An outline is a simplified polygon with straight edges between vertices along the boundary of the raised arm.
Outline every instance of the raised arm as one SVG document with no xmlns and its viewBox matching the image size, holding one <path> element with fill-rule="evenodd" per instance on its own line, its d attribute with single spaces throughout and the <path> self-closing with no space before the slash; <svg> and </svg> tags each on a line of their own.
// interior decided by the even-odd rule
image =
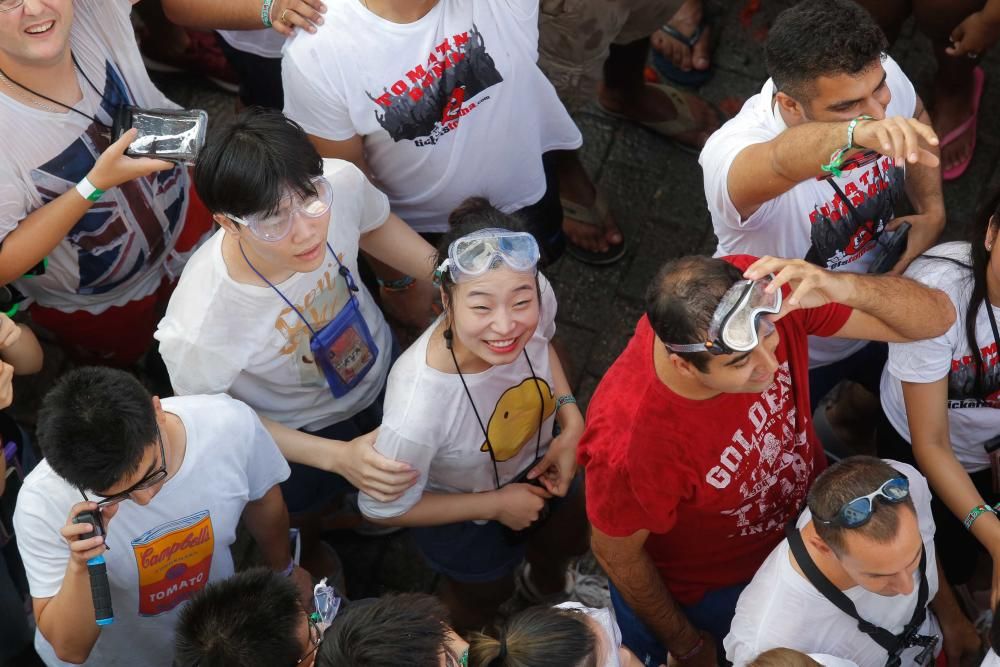
<svg viewBox="0 0 1000 667">
<path fill-rule="evenodd" d="M 750 145 L 738 154 L 731 165 L 727 178 L 729 197 L 742 219 L 748 218 L 762 205 L 804 181 L 826 175 L 821 166 L 829 162 L 832 154 L 847 144 L 849 121 L 832 122 L 810 122 L 789 128 L 770 141 Z M 937 155 L 921 145 L 921 138 L 926 145 L 936 146 L 938 140 L 931 127 L 913 118 L 891 117 L 878 121 L 861 121 L 857 123 L 853 137 L 855 147 L 861 149 L 873 149 L 885 155 L 894 157 L 900 165 L 904 160 L 912 164 L 940 165 Z"/>
<path fill-rule="evenodd" d="M 164 13 L 170 21 L 182 26 L 206 30 L 250 30 L 266 28 L 262 14 L 264 6 L 263 0 L 161 0 Z M 326 6 L 319 0 L 273 0 L 269 14 L 273 29 L 284 35 L 290 35 L 296 26 L 315 33 L 315 26 L 323 23 L 322 14 L 326 12 Z"/>
</svg>

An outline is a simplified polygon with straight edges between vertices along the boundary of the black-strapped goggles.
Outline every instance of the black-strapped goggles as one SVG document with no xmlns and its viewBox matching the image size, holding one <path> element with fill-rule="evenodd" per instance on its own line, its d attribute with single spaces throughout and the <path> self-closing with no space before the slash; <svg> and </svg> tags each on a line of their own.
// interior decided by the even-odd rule
<svg viewBox="0 0 1000 667">
<path fill-rule="evenodd" d="M 779 313 L 782 302 L 781 289 L 769 293 L 764 290 L 773 280 L 772 275 L 758 280 L 742 280 L 733 285 L 723 296 L 713 315 L 708 331 L 709 340 L 703 343 L 682 344 L 664 342 L 667 349 L 676 352 L 699 352 L 706 351 L 714 355 L 720 355 L 750 351 L 759 344 L 761 334 L 766 337 L 775 329 L 772 321 L 762 316 Z"/>
<path fill-rule="evenodd" d="M 908 479 L 903 475 L 886 480 L 878 489 L 866 495 L 857 497 L 844 504 L 836 515 L 830 519 L 823 519 L 813 514 L 813 519 L 824 525 L 840 526 L 846 528 L 856 528 L 864 525 L 869 521 L 874 511 L 874 498 L 880 498 L 891 504 L 897 504 L 909 497 L 909 488 Z"/>
</svg>

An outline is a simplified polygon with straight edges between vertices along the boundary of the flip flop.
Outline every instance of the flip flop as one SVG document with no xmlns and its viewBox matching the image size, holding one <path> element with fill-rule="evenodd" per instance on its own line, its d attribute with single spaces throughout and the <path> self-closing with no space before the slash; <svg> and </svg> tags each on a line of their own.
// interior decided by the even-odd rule
<svg viewBox="0 0 1000 667">
<path fill-rule="evenodd" d="M 696 88 L 706 83 L 712 76 L 714 71 L 711 66 L 705 70 L 692 69 L 685 71 L 676 66 L 672 61 L 658 51 L 653 52 L 653 63 L 655 68 L 664 79 L 681 86 Z M 691 35 L 686 35 L 669 24 L 665 24 L 658 29 L 693 50 L 695 46 L 702 37 L 707 25 L 702 21 Z"/>
<path fill-rule="evenodd" d="M 565 216 L 581 223 L 599 228 L 603 231 L 605 227 L 604 222 L 607 218 L 609 210 L 606 201 L 601 192 L 597 191 L 594 203 L 589 207 L 561 198 L 561 202 Z M 623 233 L 622 241 L 617 244 L 610 245 L 607 251 L 602 252 L 588 250 L 574 243 L 566 236 L 566 253 L 584 263 L 594 265 L 609 265 L 619 261 L 626 253 L 626 243 Z"/>
<path fill-rule="evenodd" d="M 966 159 L 948 169 L 942 171 L 942 177 L 944 181 L 953 181 L 963 175 L 971 162 L 975 150 L 977 134 L 976 128 L 980 103 L 985 83 L 985 74 L 981 67 L 977 66 L 973 71 L 974 81 L 974 88 L 972 98 L 972 113 L 965 121 L 945 135 L 939 142 L 939 148 L 942 149 L 955 141 L 971 128 L 972 132 L 970 150 Z"/>
<path fill-rule="evenodd" d="M 694 155 L 700 154 L 701 148 L 688 145 L 677 141 L 675 136 L 681 133 L 700 128 L 694 117 L 686 97 L 685 93 L 669 85 L 654 83 L 647 83 L 646 85 L 662 90 L 670 99 L 677 113 L 675 119 L 664 121 L 651 121 L 647 122 L 637 121 L 623 114 L 611 111 L 598 104 L 602 112 L 614 118 L 636 123 L 647 129 L 668 139 L 681 151 Z"/>
</svg>

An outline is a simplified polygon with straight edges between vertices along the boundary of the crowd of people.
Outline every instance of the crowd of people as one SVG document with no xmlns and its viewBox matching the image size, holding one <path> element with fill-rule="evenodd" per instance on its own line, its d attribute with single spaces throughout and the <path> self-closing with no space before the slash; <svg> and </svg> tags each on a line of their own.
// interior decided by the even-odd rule
<svg viewBox="0 0 1000 667">
<path fill-rule="evenodd" d="M 1000 186 L 987 190 L 966 240 L 938 243 L 947 219 L 941 183 L 961 177 L 973 156 L 984 74 L 978 60 L 1000 37 L 1000 0 L 800 0 L 777 14 L 764 45 L 768 80 L 728 121 L 692 90 L 712 76 L 710 31 L 699 0 L 142 0 L 0 0 L 0 117 L 6 138 L 0 172 L 0 665 L 321 666 L 518 667 L 1000 665 L 1000 549 L 1000 248 Z M 585 411 L 578 405 L 556 323 L 559 293 L 543 272 L 559 259 L 603 266 L 635 252 L 578 156 L 584 139 L 570 113 L 592 103 L 698 154 L 717 246 L 714 256 L 660 257 L 634 335 L 602 378 Z M 211 132 L 192 164 L 132 156 L 135 130 L 112 134 L 123 108 L 172 109 L 146 70 L 204 58 L 214 58 L 209 74 L 238 92 L 239 115 Z M 327 534 L 334 509 L 369 534 L 404 529 L 438 582 L 437 591 L 355 599 Z M 887 50 L 909 14 L 931 40 L 939 69 L 927 104 Z M 42 370 L 44 345 L 69 358 L 30 422 L 18 423 L 13 378 Z M 827 457 L 813 415 L 860 413 L 838 453 Z M 590 551 L 607 580 L 606 602 L 583 596 L 578 560 Z M 253 558 L 237 559 L 231 548 L 245 535 L 255 546 Z M 149 388 L 155 369 L 165 369 L 169 390 Z"/>
</svg>

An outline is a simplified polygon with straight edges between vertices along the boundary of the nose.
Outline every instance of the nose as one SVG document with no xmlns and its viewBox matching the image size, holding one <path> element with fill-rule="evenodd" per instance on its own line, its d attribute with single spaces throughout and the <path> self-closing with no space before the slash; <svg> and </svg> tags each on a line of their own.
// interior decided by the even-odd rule
<svg viewBox="0 0 1000 667">
<path fill-rule="evenodd" d="M 148 504 L 158 492 L 158 487 L 152 487 L 154 488 L 133 491 L 130 495 L 131 500 L 140 506 L 144 506 Z"/>
<path fill-rule="evenodd" d="M 866 100 L 862 114 L 871 116 L 874 120 L 884 120 L 886 116 L 886 111 L 888 100 L 882 100 L 876 92 L 876 95 L 871 96 Z"/>
<path fill-rule="evenodd" d="M 911 572 L 907 571 L 899 573 L 892 578 L 892 588 L 897 595 L 909 595 L 914 590 L 914 578 Z"/>
<path fill-rule="evenodd" d="M 508 310 L 504 308 L 497 309 L 495 318 L 493 322 L 493 328 L 497 333 L 506 335 L 505 334 L 512 332 L 515 326 L 515 321 Z"/>
<path fill-rule="evenodd" d="M 767 345 L 762 343 L 758 345 L 755 350 L 755 354 L 757 358 L 757 365 L 759 369 L 766 370 L 766 373 L 770 376 L 777 370 L 779 363 L 773 350 Z"/>
</svg>

